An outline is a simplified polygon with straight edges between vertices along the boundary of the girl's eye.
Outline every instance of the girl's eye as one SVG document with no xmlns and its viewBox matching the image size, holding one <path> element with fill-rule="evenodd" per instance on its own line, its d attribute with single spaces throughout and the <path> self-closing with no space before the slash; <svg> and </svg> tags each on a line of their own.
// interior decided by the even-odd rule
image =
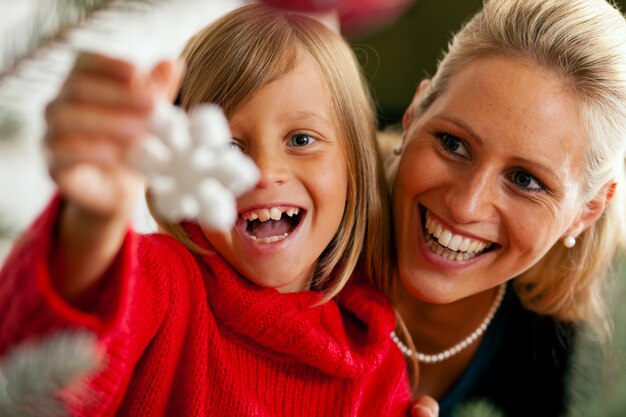
<svg viewBox="0 0 626 417">
<path fill-rule="evenodd" d="M 465 144 L 462 140 L 455 136 L 447 133 L 440 132 L 435 134 L 438 141 L 443 150 L 451 154 L 465 158 L 470 158 L 469 152 Z"/>
<path fill-rule="evenodd" d="M 297 147 L 302 147 L 307 146 L 315 142 L 315 139 L 311 136 L 307 134 L 306 134 L 301 133 L 293 135 L 290 139 L 290 145 Z"/>
<path fill-rule="evenodd" d="M 230 148 L 233 150 L 240 151 L 238 152 L 243 152 L 243 150 L 242 146 L 238 143 L 234 141 L 231 141 L 230 144 Z"/>
<path fill-rule="evenodd" d="M 526 191 L 540 191 L 545 189 L 544 185 L 532 175 L 526 171 L 522 170 L 518 170 L 513 172 L 508 176 L 510 181 L 512 181 L 517 187 L 522 189 Z"/>
</svg>

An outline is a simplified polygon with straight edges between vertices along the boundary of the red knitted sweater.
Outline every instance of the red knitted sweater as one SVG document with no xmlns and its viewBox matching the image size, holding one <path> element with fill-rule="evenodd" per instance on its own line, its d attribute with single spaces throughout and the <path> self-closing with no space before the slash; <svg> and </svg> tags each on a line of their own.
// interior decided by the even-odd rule
<svg viewBox="0 0 626 417">
<path fill-rule="evenodd" d="M 86 328 L 95 332 L 106 353 L 107 365 L 90 383 L 96 399 L 88 409 L 76 408 L 76 416 L 387 416 L 408 415 L 409 387 L 403 358 L 388 337 L 394 326 L 393 311 L 384 296 L 355 277 L 335 300 L 316 306 L 322 295 L 315 291 L 281 294 L 273 289 L 259 287 L 244 279 L 219 255 L 195 256 L 172 238 L 161 235 L 138 235 L 129 230 L 119 255 L 108 272 L 106 283 L 89 309 L 77 309 L 65 302 L 51 287 L 48 262 L 54 240 L 54 229 L 58 219 L 59 203 L 56 199 L 15 245 L 0 274 L 0 357 L 23 340 L 64 328 Z M 208 244 L 197 226 L 190 228 L 194 240 L 206 248 Z"/>
</svg>

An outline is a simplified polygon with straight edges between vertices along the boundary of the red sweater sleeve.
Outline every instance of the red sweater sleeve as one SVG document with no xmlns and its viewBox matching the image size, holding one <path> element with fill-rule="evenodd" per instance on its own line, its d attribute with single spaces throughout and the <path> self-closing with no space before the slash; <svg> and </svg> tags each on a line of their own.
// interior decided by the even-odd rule
<svg viewBox="0 0 626 417">
<path fill-rule="evenodd" d="M 129 230 L 118 255 L 98 287 L 99 293 L 90 297 L 91 305 L 89 309 L 80 309 L 66 302 L 53 288 L 50 277 L 49 258 L 55 243 L 55 229 L 58 222 L 61 203 L 60 198 L 55 197 L 48 207 L 15 244 L 0 272 L 0 358 L 12 348 L 29 339 L 44 336 L 62 329 L 86 329 L 95 333 L 105 353 L 106 366 L 90 383 L 98 395 L 98 410 L 114 409 L 121 400 L 135 365 L 157 331 L 168 308 L 169 299 L 166 279 L 168 266 L 172 264 L 172 259 L 162 260 L 166 253 L 150 256 L 150 241 Z M 138 264 L 147 257 L 160 262 L 159 274 L 146 274 Z M 141 245 L 144 253 L 138 256 L 138 249 Z"/>
</svg>

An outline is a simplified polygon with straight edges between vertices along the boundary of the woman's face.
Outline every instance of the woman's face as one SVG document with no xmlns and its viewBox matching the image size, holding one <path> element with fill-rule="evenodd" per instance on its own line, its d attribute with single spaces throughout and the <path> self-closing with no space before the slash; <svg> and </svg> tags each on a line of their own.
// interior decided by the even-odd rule
<svg viewBox="0 0 626 417">
<path fill-rule="evenodd" d="M 406 126 L 406 141 L 393 187 L 393 199 L 399 274 L 404 285 L 413 296 L 428 302 L 447 303 L 481 292 L 520 274 L 538 261 L 558 240 L 578 227 L 582 216 L 582 167 L 585 149 L 585 138 L 574 94 L 551 72 L 521 59 L 505 59 L 493 57 L 476 60 L 454 76 L 448 87 L 426 112 Z"/>
</svg>

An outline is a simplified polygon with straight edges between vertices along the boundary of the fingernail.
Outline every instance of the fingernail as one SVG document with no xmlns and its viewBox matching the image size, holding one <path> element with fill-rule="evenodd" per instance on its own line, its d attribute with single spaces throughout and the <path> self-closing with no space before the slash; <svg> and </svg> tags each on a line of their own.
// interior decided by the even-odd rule
<svg viewBox="0 0 626 417">
<path fill-rule="evenodd" d="M 436 417 L 436 412 L 430 408 L 420 404 L 416 404 L 415 406 L 414 404 L 414 410 L 419 411 L 421 410 L 422 411 L 422 415 L 426 415 L 432 417 Z"/>
</svg>

